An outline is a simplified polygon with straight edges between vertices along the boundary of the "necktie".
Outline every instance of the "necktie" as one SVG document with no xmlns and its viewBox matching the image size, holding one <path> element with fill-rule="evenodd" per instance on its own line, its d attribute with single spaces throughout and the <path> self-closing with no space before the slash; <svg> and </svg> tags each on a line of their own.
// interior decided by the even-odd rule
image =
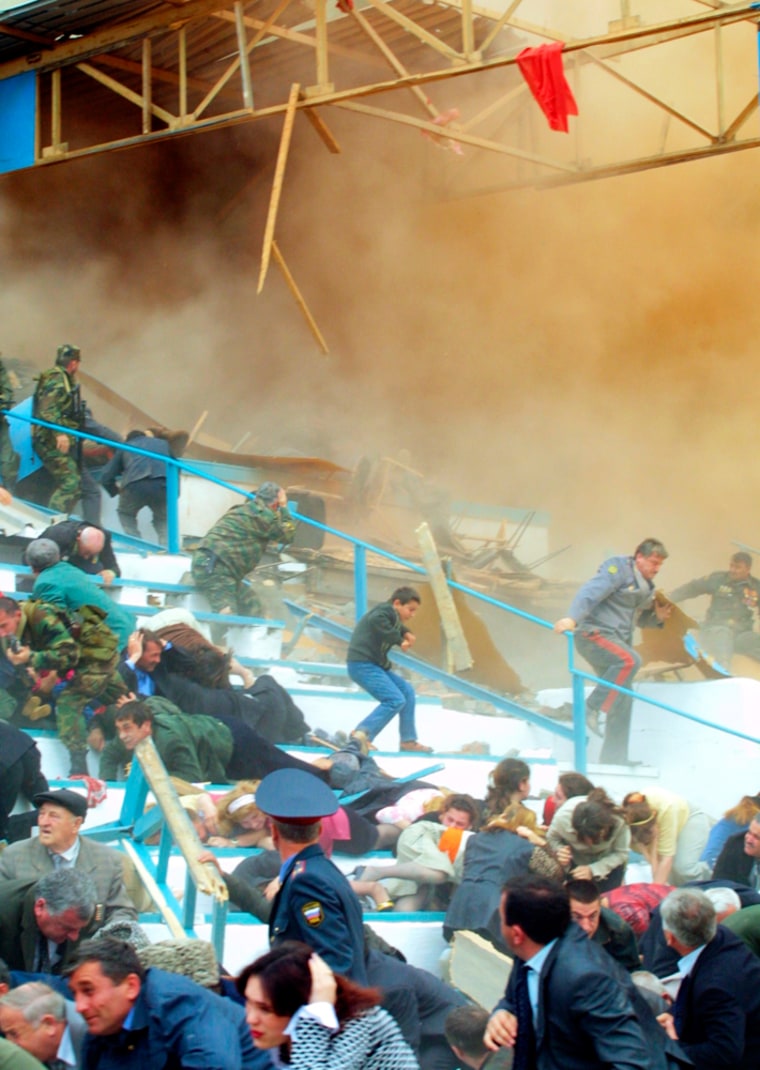
<svg viewBox="0 0 760 1070">
<path fill-rule="evenodd" d="M 517 971 L 514 993 L 518 1024 L 518 1032 L 514 1049 L 513 1070 L 535 1070 L 536 1064 L 536 1042 L 532 1009 L 529 996 L 527 979 L 529 968 L 524 962 L 520 962 Z"/>
<path fill-rule="evenodd" d="M 689 983 L 689 975 L 682 978 L 672 1010 L 675 1030 L 678 1036 L 681 1037 L 683 1028 L 685 1023 L 685 1018 L 687 998 L 687 990 Z"/>
<path fill-rule="evenodd" d="M 64 861 L 65 861 L 61 855 L 56 853 L 51 853 L 51 858 L 54 870 L 60 870 L 64 865 Z"/>
</svg>

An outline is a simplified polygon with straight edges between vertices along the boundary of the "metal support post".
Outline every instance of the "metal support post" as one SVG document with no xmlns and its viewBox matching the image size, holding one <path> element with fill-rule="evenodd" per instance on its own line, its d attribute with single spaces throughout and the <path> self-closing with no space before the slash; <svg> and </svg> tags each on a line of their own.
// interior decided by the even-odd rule
<svg viewBox="0 0 760 1070">
<path fill-rule="evenodd" d="M 168 549 L 170 553 L 178 553 L 180 549 L 179 508 L 179 496 L 180 490 L 179 469 L 177 465 L 172 463 L 167 463 L 166 472 L 167 518 L 167 537 Z"/>
<path fill-rule="evenodd" d="M 368 606 L 366 561 L 366 548 L 362 545 L 354 543 L 354 577 L 355 599 L 355 617 L 357 621 L 367 612 Z"/>
</svg>

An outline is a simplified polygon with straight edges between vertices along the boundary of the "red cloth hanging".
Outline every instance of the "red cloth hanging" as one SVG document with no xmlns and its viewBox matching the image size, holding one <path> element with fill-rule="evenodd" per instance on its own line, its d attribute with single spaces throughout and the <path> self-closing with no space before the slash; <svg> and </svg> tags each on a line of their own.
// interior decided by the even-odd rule
<svg viewBox="0 0 760 1070">
<path fill-rule="evenodd" d="M 568 115 L 578 115 L 577 103 L 565 78 L 562 57 L 563 43 L 558 42 L 522 50 L 517 57 L 517 62 L 521 72 L 529 88 L 548 120 L 551 129 L 568 133 Z"/>
</svg>

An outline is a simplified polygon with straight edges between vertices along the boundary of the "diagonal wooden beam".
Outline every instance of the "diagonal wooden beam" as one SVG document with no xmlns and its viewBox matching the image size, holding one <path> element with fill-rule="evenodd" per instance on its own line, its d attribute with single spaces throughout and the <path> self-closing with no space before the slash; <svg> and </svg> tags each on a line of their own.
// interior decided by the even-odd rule
<svg viewBox="0 0 760 1070">
<path fill-rule="evenodd" d="M 118 95 L 139 107 L 143 108 L 145 101 L 144 96 L 135 92 L 88 63 L 76 63 L 76 69 L 82 72 Z M 178 118 L 159 106 L 151 103 L 149 112 L 163 121 L 170 127 L 175 127 Z"/>
<path fill-rule="evenodd" d="M 308 107 L 304 112 L 305 116 L 326 146 L 329 151 L 334 154 L 341 154 L 341 149 L 339 143 L 315 108 Z"/>
<path fill-rule="evenodd" d="M 758 108 L 758 95 L 755 93 L 730 125 L 724 131 L 722 140 L 727 141 L 733 140 L 740 129 Z"/>
<path fill-rule="evenodd" d="M 624 85 L 632 91 L 704 137 L 713 142 L 718 141 L 718 137 L 655 95 L 646 90 L 635 82 L 589 52 L 583 56 L 606 73 L 610 77 Z"/>
<path fill-rule="evenodd" d="M 363 14 L 354 8 L 351 12 L 351 16 L 360 28 L 386 59 L 393 70 L 403 77 L 407 77 L 409 72 Z M 434 106 L 425 92 L 416 86 L 412 86 L 411 91 L 433 118 L 438 114 L 438 110 Z"/>
<path fill-rule="evenodd" d="M 293 296 L 323 354 L 328 355 L 329 351 L 326 341 L 315 320 L 279 248 L 277 241 L 272 240 L 272 256 L 280 269 Z"/>
<path fill-rule="evenodd" d="M 412 116 L 360 103 L 356 101 L 343 100 L 333 102 L 333 106 L 400 124 L 411 126 L 430 133 L 437 139 L 447 136 L 440 126 Z M 564 172 L 575 173 L 576 169 L 573 165 L 565 164 L 466 133 L 457 128 L 454 138 L 459 142 L 505 155 L 529 161 L 536 164 Z"/>
<path fill-rule="evenodd" d="M 479 46 L 479 52 L 484 53 L 498 34 L 511 19 L 514 13 L 521 4 L 523 0 L 514 0 L 490 30 Z"/>
<path fill-rule="evenodd" d="M 427 44 L 436 51 L 452 60 L 461 62 L 463 58 L 461 54 L 431 33 L 416 23 L 410 18 L 394 8 L 383 0 L 369 0 L 371 5 L 391 20 L 401 26 L 423 43 Z"/>
<path fill-rule="evenodd" d="M 260 272 L 257 290 L 257 294 L 261 293 L 268 270 L 284 175 L 299 96 L 300 86 L 295 82 L 291 87 L 276 164 L 264 237 Z"/>
<path fill-rule="evenodd" d="M 193 116 L 196 121 L 240 67 L 240 56 L 237 56 L 230 64 L 194 111 Z M 270 32 L 277 19 L 287 8 L 292 0 L 282 0 L 265 22 L 259 24 L 258 31 L 250 42 L 245 46 L 245 54 L 247 58 L 266 34 Z M 243 16 L 241 20 L 243 27 L 250 26 L 253 21 Z"/>
</svg>

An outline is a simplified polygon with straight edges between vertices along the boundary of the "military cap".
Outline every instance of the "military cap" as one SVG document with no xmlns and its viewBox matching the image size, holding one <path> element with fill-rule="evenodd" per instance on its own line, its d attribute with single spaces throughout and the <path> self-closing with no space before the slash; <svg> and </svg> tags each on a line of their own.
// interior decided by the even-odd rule
<svg viewBox="0 0 760 1070">
<path fill-rule="evenodd" d="M 53 804 L 64 808 L 77 817 L 84 818 L 87 812 L 88 804 L 85 796 L 75 791 L 66 789 L 37 793 L 33 798 L 33 803 L 38 809 L 45 803 Z"/>
<path fill-rule="evenodd" d="M 323 780 L 305 771 L 297 769 L 280 769 L 269 774 L 263 778 L 256 792 L 256 804 L 261 811 L 277 820 L 292 824 L 310 824 L 335 813 L 338 809 L 338 803 L 332 791 Z"/>
<path fill-rule="evenodd" d="M 65 367 L 73 360 L 81 361 L 81 352 L 79 347 L 66 343 L 57 348 L 56 363 L 58 366 Z"/>
<path fill-rule="evenodd" d="M 268 481 L 261 484 L 256 493 L 256 499 L 266 505 L 275 503 L 279 496 L 281 487 L 275 482 Z"/>
</svg>

